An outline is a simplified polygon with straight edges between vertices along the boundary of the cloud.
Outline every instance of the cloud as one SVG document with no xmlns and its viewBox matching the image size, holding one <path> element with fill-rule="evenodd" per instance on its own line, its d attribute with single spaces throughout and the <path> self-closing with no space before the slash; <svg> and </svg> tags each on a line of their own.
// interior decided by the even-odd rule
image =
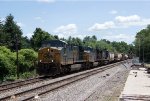
<svg viewBox="0 0 150 101">
<path fill-rule="evenodd" d="M 117 14 L 119 12 L 115 10 L 113 10 L 109 12 L 111 13 L 109 14 Z"/>
<path fill-rule="evenodd" d="M 116 41 L 120 42 L 123 41 L 128 43 L 128 44 L 132 43 L 135 38 L 135 36 L 134 35 L 126 34 L 109 34 L 105 36 L 103 36 L 103 39 L 106 39 L 112 41 Z"/>
<path fill-rule="evenodd" d="M 19 22 L 16 24 L 21 27 L 25 26 L 23 23 Z"/>
<path fill-rule="evenodd" d="M 150 24 L 150 19 L 146 19 L 139 17 L 141 16 L 136 15 L 133 15 L 129 16 L 119 16 L 115 17 L 116 24 L 118 24 L 118 28 L 121 24 L 121 26 L 126 28 L 132 26 L 143 26 L 149 24 Z"/>
<path fill-rule="evenodd" d="M 141 17 L 137 15 L 132 15 L 130 16 L 119 16 L 115 17 L 115 20 L 120 23 L 126 23 L 133 22 L 137 22 L 141 20 Z"/>
<path fill-rule="evenodd" d="M 64 33 L 60 33 L 58 34 L 57 34 L 59 38 L 65 38 L 65 39 L 69 38 L 69 36 L 76 38 L 77 37 L 81 39 L 82 39 L 86 36 L 90 36 L 89 35 L 81 34 L 68 34 Z"/>
<path fill-rule="evenodd" d="M 77 32 L 77 28 L 76 24 L 69 24 L 67 25 L 63 25 L 59 27 L 54 30 L 55 33 L 76 33 Z"/>
<path fill-rule="evenodd" d="M 127 28 L 133 26 L 144 26 L 150 24 L 150 18 L 147 19 L 143 18 L 139 17 L 141 16 L 135 15 L 132 15 L 128 16 L 116 16 L 114 20 L 112 21 L 107 21 L 103 23 L 99 24 L 100 23 L 95 23 L 94 25 L 87 29 L 90 31 L 98 31 L 110 29 L 115 28 Z"/>
<path fill-rule="evenodd" d="M 115 28 L 115 23 L 113 21 L 109 21 L 101 24 L 97 23 L 96 23 L 91 27 L 87 30 L 91 31 L 98 31 L 112 28 Z"/>
<path fill-rule="evenodd" d="M 140 21 L 134 22 L 122 23 L 122 25 L 126 27 L 135 26 L 142 26 L 150 24 L 150 19 L 141 19 Z"/>
<path fill-rule="evenodd" d="M 54 0 L 36 0 L 39 2 L 48 3 L 52 3 L 56 1 Z"/>
<path fill-rule="evenodd" d="M 66 40 L 69 36 L 74 37 L 78 37 L 82 39 L 87 35 L 83 34 L 77 34 L 77 32 L 78 28 L 77 28 L 76 24 L 69 24 L 67 25 L 63 25 L 55 29 L 54 32 L 56 34 L 61 38 L 66 38 Z"/>
</svg>

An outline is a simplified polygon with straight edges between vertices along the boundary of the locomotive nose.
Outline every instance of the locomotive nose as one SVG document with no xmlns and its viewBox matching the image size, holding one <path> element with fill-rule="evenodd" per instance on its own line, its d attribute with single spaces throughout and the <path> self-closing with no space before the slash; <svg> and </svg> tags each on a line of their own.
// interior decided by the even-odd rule
<svg viewBox="0 0 150 101">
<path fill-rule="evenodd" d="M 57 74 L 57 67 L 56 69 L 58 62 L 59 64 L 60 55 L 58 54 L 60 54 L 58 50 L 59 49 L 51 48 L 44 48 L 40 50 L 38 56 L 39 61 L 38 64 L 37 73 L 40 75 L 53 75 Z"/>
<path fill-rule="evenodd" d="M 45 62 L 50 63 L 54 62 L 54 57 L 55 59 L 54 54 L 55 56 L 54 51 L 54 50 L 50 48 L 48 48 L 44 50 L 42 51 L 44 52 L 40 53 L 39 57 L 40 56 L 39 62 Z"/>
<path fill-rule="evenodd" d="M 53 62 L 53 54 L 49 52 L 45 53 L 43 55 L 43 61 L 48 62 Z"/>
</svg>

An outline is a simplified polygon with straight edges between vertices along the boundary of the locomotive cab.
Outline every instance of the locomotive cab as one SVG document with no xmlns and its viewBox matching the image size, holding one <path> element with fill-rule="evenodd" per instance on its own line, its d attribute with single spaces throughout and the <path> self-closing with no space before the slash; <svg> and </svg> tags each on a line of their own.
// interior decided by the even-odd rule
<svg viewBox="0 0 150 101">
<path fill-rule="evenodd" d="M 60 64 L 61 58 L 61 51 L 66 44 L 64 42 L 57 40 L 52 40 L 50 41 L 46 41 L 42 43 L 42 47 L 39 49 L 38 56 L 38 66 L 37 71 L 39 75 L 50 75 L 59 74 L 61 70 L 60 69 L 59 67 L 62 65 Z M 57 67 L 59 68 L 56 68 Z"/>
</svg>

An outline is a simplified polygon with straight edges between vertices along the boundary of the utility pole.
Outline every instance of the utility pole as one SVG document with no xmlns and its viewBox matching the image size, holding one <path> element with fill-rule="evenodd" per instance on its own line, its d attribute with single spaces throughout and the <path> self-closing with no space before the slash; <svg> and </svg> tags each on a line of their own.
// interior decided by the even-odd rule
<svg viewBox="0 0 150 101">
<path fill-rule="evenodd" d="M 18 35 L 16 33 L 16 59 L 17 71 L 17 79 L 19 79 L 19 69 L 18 56 Z"/>
<path fill-rule="evenodd" d="M 140 37 L 139 39 L 139 62 L 140 60 Z"/>
<path fill-rule="evenodd" d="M 142 38 L 143 48 L 143 66 L 144 64 L 144 38 Z"/>
</svg>

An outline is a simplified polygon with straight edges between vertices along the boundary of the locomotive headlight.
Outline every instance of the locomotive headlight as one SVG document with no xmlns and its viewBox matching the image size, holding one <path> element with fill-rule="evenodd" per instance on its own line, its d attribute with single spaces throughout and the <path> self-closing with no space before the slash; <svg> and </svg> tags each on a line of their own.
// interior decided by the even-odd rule
<svg viewBox="0 0 150 101">
<path fill-rule="evenodd" d="M 42 61 L 41 59 L 40 62 Z"/>
<path fill-rule="evenodd" d="M 49 53 L 49 48 L 48 51 Z"/>
<path fill-rule="evenodd" d="M 53 63 L 53 60 L 52 61 Z"/>
</svg>

